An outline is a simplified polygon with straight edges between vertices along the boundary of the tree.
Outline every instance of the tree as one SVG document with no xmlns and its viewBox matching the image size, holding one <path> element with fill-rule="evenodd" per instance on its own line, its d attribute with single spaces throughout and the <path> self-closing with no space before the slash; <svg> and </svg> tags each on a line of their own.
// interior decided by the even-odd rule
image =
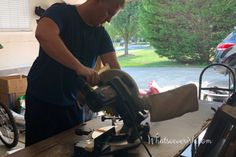
<svg viewBox="0 0 236 157">
<path fill-rule="evenodd" d="M 111 25 L 106 26 L 107 29 L 112 38 L 118 38 L 116 37 L 122 38 L 124 39 L 125 45 L 125 55 L 128 55 L 128 48 L 129 40 L 137 33 L 138 29 L 138 23 L 137 25 L 138 19 L 137 20 L 138 14 L 138 6 L 139 2 L 136 0 L 134 0 L 127 3 L 125 7 L 118 15 L 113 18 L 110 24 Z"/>
<path fill-rule="evenodd" d="M 201 0 L 142 0 L 139 13 L 139 21 L 142 33 L 155 49 L 159 55 L 164 56 L 182 63 L 202 63 L 200 62 L 208 63 L 212 55 L 212 50 L 221 39 L 231 30 L 233 25 L 232 20 L 236 13 L 234 10 L 236 3 L 236 1 L 230 0 L 220 1 L 222 0 L 207 0 L 209 1 Z"/>
</svg>

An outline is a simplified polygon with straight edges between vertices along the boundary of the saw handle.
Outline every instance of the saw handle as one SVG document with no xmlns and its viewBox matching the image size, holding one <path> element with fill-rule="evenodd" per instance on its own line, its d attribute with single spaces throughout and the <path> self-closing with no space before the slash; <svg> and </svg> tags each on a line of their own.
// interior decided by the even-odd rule
<svg viewBox="0 0 236 157">
<path fill-rule="evenodd" d="M 88 83 L 84 78 L 85 77 L 79 76 L 78 76 L 76 81 L 76 85 L 78 89 L 85 97 L 85 101 L 86 101 L 88 106 L 93 112 L 97 112 L 101 111 L 104 106 L 103 99 L 101 98 L 103 98 L 101 94 L 96 92 Z"/>
<path fill-rule="evenodd" d="M 77 86 L 79 90 L 85 88 L 90 88 L 90 86 L 86 80 L 85 77 L 84 77 L 80 75 L 79 75 L 76 80 L 76 86 Z"/>
</svg>

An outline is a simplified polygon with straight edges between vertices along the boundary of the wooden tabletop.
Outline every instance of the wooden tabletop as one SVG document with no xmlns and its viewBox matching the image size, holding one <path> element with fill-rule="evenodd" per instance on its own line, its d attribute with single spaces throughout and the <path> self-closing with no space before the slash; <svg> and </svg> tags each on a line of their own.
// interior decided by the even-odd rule
<svg viewBox="0 0 236 157">
<path fill-rule="evenodd" d="M 178 156 L 182 151 L 202 130 L 207 121 L 212 118 L 214 113 L 211 108 L 213 106 L 219 106 L 219 103 L 214 102 L 200 101 L 199 104 L 199 110 L 195 112 L 189 113 L 177 118 L 160 122 L 150 122 L 151 132 L 155 133 L 158 132 L 161 137 L 161 143 L 157 145 L 150 145 L 146 144 L 153 157 L 154 156 L 167 157 L 171 157 Z M 77 126 L 59 134 L 35 144 L 21 150 L 15 153 L 8 156 L 9 157 L 70 157 L 73 155 L 74 143 L 84 138 L 75 134 L 75 128 L 82 127 L 89 129 L 94 129 L 106 126 L 111 123 L 105 122 L 101 122 L 100 118 L 96 118 L 82 125 Z M 147 157 L 148 155 L 143 146 L 141 144 L 139 147 L 130 151 L 127 155 L 121 154 L 122 157 L 126 156 L 133 157 Z"/>
</svg>

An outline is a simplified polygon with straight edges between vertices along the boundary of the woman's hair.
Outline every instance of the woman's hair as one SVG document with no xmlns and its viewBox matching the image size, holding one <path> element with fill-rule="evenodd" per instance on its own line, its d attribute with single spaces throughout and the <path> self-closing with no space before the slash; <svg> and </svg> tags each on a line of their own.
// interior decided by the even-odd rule
<svg viewBox="0 0 236 157">
<path fill-rule="evenodd" d="M 123 8 L 126 0 L 106 0 L 104 1 L 111 2 L 115 2 L 115 1 L 119 3 L 121 6 Z"/>
<path fill-rule="evenodd" d="M 124 6 L 125 2 L 125 0 L 116 0 L 119 1 L 122 7 Z"/>
</svg>

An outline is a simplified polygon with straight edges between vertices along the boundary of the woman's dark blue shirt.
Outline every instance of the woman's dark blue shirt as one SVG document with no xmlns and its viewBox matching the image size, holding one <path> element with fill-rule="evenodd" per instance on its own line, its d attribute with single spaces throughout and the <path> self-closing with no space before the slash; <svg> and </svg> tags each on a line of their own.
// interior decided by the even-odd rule
<svg viewBox="0 0 236 157">
<path fill-rule="evenodd" d="M 114 52 L 114 48 L 111 40 L 109 36 L 104 27 L 92 27 L 86 24 L 82 19 L 77 11 L 75 6 L 62 3 L 56 3 L 46 10 L 43 17 L 47 17 L 53 20 L 57 25 L 60 31 L 60 37 L 64 43 L 73 55 L 84 65 L 88 67 L 94 67 L 97 57 L 105 53 Z M 51 58 L 47 55 L 40 46 L 39 55 L 34 62 L 28 75 L 28 87 L 27 92 L 43 101 L 53 104 L 60 105 L 71 105 L 75 103 L 76 99 L 77 88 L 75 84 L 75 80 L 77 76 L 74 71 L 62 65 Z"/>
</svg>

